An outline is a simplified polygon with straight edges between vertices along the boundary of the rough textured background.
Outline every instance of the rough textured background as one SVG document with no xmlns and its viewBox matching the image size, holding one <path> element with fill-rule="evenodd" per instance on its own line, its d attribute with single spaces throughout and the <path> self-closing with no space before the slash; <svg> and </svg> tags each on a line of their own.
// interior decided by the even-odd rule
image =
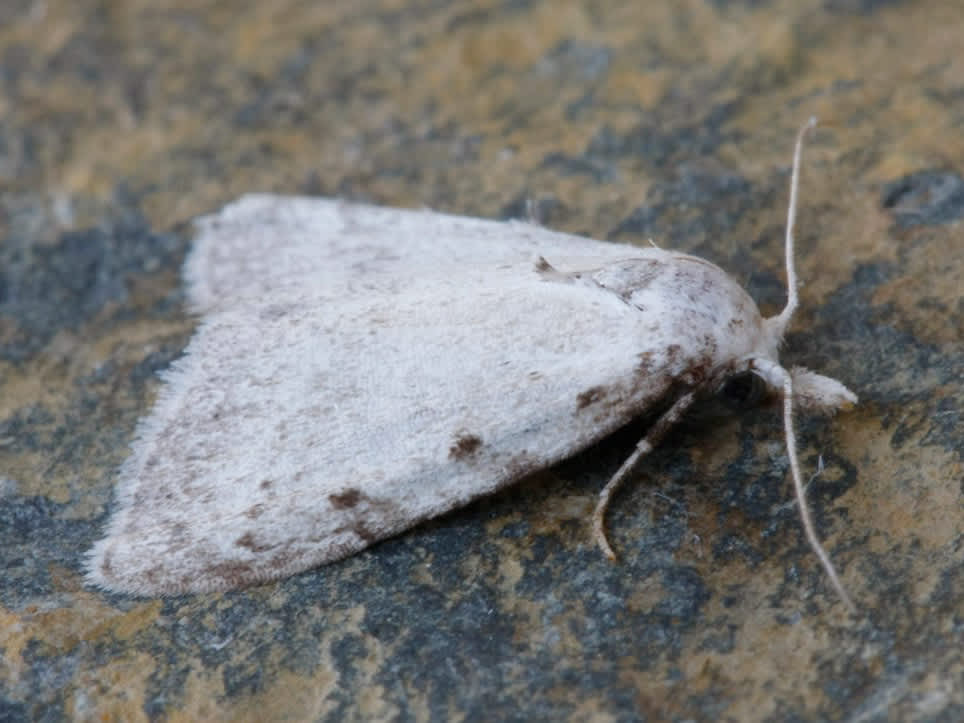
<svg viewBox="0 0 964 723">
<path fill-rule="evenodd" d="M 0 14 L 0 720 L 368 719 L 651 720 L 960 720 L 964 715 L 964 519 L 961 458 L 964 290 L 964 7 L 947 1 L 853 0 L 786 1 L 348 0 L 337 1 L 3 0 Z M 535 198 L 548 226 L 589 235 L 680 248 L 705 256 L 733 272 L 770 313 L 783 303 L 781 239 L 792 135 L 811 113 L 835 125 L 817 133 L 806 157 L 799 236 L 803 304 L 783 358 L 840 378 L 862 397 L 854 413 L 802 422 L 801 455 L 809 471 L 826 464 L 810 491 L 820 530 L 864 616 L 849 619 L 803 539 L 788 481 L 778 414 L 766 408 L 723 423 L 692 420 L 644 464 L 610 516 L 622 563 L 610 565 L 591 544 L 589 517 L 596 493 L 644 428 L 628 430 L 556 469 L 336 565 L 246 592 L 159 601 L 108 597 L 81 584 L 81 558 L 107 518 L 117 465 L 158 387 L 157 373 L 182 352 L 192 330 L 177 277 L 194 217 L 252 190 L 325 194 L 498 218 L 518 215 Z"/>
</svg>

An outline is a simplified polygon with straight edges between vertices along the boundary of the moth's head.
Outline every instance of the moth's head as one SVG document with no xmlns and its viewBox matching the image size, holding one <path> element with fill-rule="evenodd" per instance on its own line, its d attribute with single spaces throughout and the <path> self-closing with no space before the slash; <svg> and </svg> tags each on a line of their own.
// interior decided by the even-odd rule
<svg viewBox="0 0 964 723">
<path fill-rule="evenodd" d="M 857 403 L 857 397 L 839 381 L 799 366 L 786 370 L 780 365 L 778 353 L 789 318 L 783 314 L 763 320 L 764 349 L 757 356 L 747 359 L 747 369 L 762 380 L 766 387 L 777 393 L 782 393 L 787 373 L 792 382 L 793 402 L 795 407 L 803 410 L 830 413 L 840 410 L 845 410 Z"/>
<path fill-rule="evenodd" d="M 787 382 L 789 377 L 793 407 L 800 410 L 830 414 L 853 407 L 857 402 L 857 396 L 839 381 L 799 366 L 793 367 L 788 371 L 775 360 L 755 357 L 747 360 L 748 372 L 735 374 L 726 379 L 720 389 L 723 394 L 738 400 L 742 397 L 760 399 L 770 393 L 781 395 L 788 393 Z"/>
</svg>

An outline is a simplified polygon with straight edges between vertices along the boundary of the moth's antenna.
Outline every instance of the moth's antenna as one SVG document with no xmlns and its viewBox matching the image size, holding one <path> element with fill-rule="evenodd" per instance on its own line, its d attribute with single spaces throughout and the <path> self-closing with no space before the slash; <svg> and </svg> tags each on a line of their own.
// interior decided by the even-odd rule
<svg viewBox="0 0 964 723">
<path fill-rule="evenodd" d="M 777 337 L 780 338 L 787 327 L 798 304 L 797 281 L 794 259 L 794 242 L 793 233 L 796 217 L 800 169 L 803 143 L 806 134 L 817 125 L 817 117 L 811 117 L 798 132 L 793 157 L 789 203 L 785 237 L 785 249 L 787 280 L 787 303 L 782 312 L 772 321 L 772 325 L 777 331 Z"/>
<path fill-rule="evenodd" d="M 801 518 L 807 540 L 839 595 L 851 612 L 855 613 L 857 609 L 844 587 L 828 554 L 823 547 L 817 535 L 805 497 L 805 488 L 802 481 L 796 450 L 796 444 L 793 420 L 793 391 L 791 375 L 784 371 L 783 394 L 785 439 L 795 493 L 799 505 Z"/>
</svg>

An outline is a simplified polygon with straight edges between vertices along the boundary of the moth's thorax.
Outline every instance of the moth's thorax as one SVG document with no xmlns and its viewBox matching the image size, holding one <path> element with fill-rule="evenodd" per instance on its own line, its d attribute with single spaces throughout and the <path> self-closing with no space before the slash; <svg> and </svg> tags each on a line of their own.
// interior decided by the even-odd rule
<svg viewBox="0 0 964 723">
<path fill-rule="evenodd" d="M 707 375 L 722 365 L 752 356 L 776 360 L 779 340 L 772 337 L 753 299 L 722 269 L 702 258 L 651 248 L 645 257 L 611 263 L 591 273 L 592 281 L 621 297 L 627 304 L 638 309 L 646 319 L 652 319 L 652 331 L 667 335 L 667 346 L 677 345 L 680 350 L 677 371 L 682 374 L 697 361 Z"/>
</svg>

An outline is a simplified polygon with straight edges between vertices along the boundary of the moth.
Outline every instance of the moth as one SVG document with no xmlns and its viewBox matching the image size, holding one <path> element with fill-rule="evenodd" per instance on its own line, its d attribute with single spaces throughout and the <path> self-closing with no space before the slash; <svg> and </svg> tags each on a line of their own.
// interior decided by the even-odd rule
<svg viewBox="0 0 964 723">
<path fill-rule="evenodd" d="M 154 409 L 140 424 L 132 452 L 120 470 L 116 506 L 103 537 L 87 555 L 87 581 L 109 591 L 148 596 L 227 590 L 288 576 L 346 556 L 569 457 L 649 411 L 666 409 L 602 492 L 592 525 L 598 545 L 613 558 L 603 522 L 612 493 L 694 402 L 752 374 L 783 397 L 788 456 L 807 537 L 845 603 L 853 606 L 814 530 L 804 498 L 793 432 L 793 409 L 831 412 L 856 403 L 855 395 L 835 379 L 779 364 L 778 349 L 798 302 L 793 257 L 793 235 L 802 142 L 811 120 L 796 139 L 786 237 L 788 303 L 779 315 L 764 320 L 749 295 L 717 265 L 685 253 L 589 240 L 521 222 L 495 222 L 422 211 L 401 210 L 312 198 L 248 195 L 199 222 L 199 235 L 184 267 L 190 304 L 202 319 L 183 356 L 167 371 Z"/>
</svg>

